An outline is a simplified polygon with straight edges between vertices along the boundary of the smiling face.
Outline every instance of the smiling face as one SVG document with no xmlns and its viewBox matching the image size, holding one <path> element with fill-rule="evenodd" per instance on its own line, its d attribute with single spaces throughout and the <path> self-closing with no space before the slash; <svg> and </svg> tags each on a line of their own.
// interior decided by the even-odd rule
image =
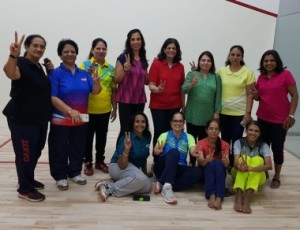
<svg viewBox="0 0 300 230">
<path fill-rule="evenodd" d="M 91 50 L 91 52 L 96 60 L 104 60 L 106 56 L 107 52 L 107 48 L 105 44 L 101 41 L 99 41 L 95 47 Z"/>
<path fill-rule="evenodd" d="M 249 143 L 255 143 L 258 139 L 260 135 L 261 134 L 260 129 L 257 125 L 253 124 L 250 124 L 248 128 L 246 129 L 247 139 Z"/>
<path fill-rule="evenodd" d="M 210 70 L 212 66 L 212 61 L 209 56 L 205 55 L 203 55 L 199 61 L 199 63 L 198 63 L 200 68 L 203 73 L 208 73 Z"/>
<path fill-rule="evenodd" d="M 139 51 L 142 45 L 142 39 L 140 33 L 136 32 L 137 33 L 133 33 L 131 36 L 130 41 L 130 45 L 133 51 Z"/>
<path fill-rule="evenodd" d="M 182 131 L 184 128 L 184 119 L 182 115 L 183 114 L 177 113 L 175 114 L 174 114 L 172 119 L 171 122 L 171 127 L 173 131 Z"/>
<path fill-rule="evenodd" d="M 206 132 L 208 136 L 208 138 L 214 139 L 218 139 L 217 138 L 220 132 L 220 128 L 218 123 L 214 121 L 210 122 L 210 123 L 208 127 L 207 126 Z"/>
<path fill-rule="evenodd" d="M 230 52 L 228 57 L 231 64 L 232 65 L 237 66 L 241 65 L 241 61 L 243 60 L 243 55 L 240 49 L 236 48 L 233 48 Z"/>
<path fill-rule="evenodd" d="M 140 115 L 136 115 L 135 118 L 133 126 L 133 129 L 137 136 L 141 136 L 146 128 L 146 122 L 145 117 L 139 114 Z"/>
<path fill-rule="evenodd" d="M 75 47 L 69 44 L 66 44 L 63 48 L 62 52 L 60 56 L 61 60 L 62 60 L 63 64 L 68 65 L 74 65 L 76 60 L 77 56 L 76 52 Z"/>
<path fill-rule="evenodd" d="M 275 72 L 276 64 L 276 63 L 275 59 L 273 55 L 266 55 L 264 58 L 263 62 L 263 66 L 267 73 L 269 75 Z"/>
<path fill-rule="evenodd" d="M 42 57 L 45 51 L 46 45 L 45 41 L 41 38 L 40 37 L 37 37 L 33 38 L 30 44 L 26 47 L 27 55 L 27 56 L 29 59 L 38 60 Z"/>
<path fill-rule="evenodd" d="M 166 54 L 166 59 L 173 60 L 176 55 L 177 49 L 176 50 L 176 45 L 174 43 L 170 43 L 164 50 L 165 56 Z"/>
</svg>

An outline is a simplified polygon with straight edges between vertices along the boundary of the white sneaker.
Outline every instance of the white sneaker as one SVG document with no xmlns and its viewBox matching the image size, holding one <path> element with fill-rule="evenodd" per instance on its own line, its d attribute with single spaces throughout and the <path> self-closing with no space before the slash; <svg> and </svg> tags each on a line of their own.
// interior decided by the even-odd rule
<svg viewBox="0 0 300 230">
<path fill-rule="evenodd" d="M 69 178 L 70 180 L 77 184 L 81 185 L 85 185 L 87 182 L 85 178 L 83 178 L 81 174 L 78 175 L 72 178 Z"/>
<path fill-rule="evenodd" d="M 56 181 L 56 185 L 58 189 L 63 191 L 64 190 L 68 190 L 69 186 L 68 188 L 68 181 L 65 179 L 60 180 Z"/>
<path fill-rule="evenodd" d="M 106 180 L 105 182 L 100 184 L 99 186 L 99 190 L 98 195 L 100 199 L 104 202 L 105 202 L 110 195 L 111 195 L 109 187 L 108 183 L 109 184 L 108 180 L 107 182 Z"/>
<path fill-rule="evenodd" d="M 162 189 L 162 192 L 161 193 L 165 202 L 169 204 L 177 204 L 177 200 L 172 190 L 172 186 L 168 185 L 164 185 Z"/>
</svg>

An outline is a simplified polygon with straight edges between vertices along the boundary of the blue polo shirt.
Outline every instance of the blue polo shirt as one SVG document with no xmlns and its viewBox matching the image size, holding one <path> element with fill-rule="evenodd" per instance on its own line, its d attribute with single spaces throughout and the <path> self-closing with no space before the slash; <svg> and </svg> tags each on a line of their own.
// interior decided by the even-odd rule
<svg viewBox="0 0 300 230">
<path fill-rule="evenodd" d="M 80 69 L 76 66 L 75 72 L 73 73 L 67 68 L 63 64 L 59 64 L 61 65 L 52 71 L 51 71 L 49 75 L 51 84 L 51 96 L 54 96 L 60 99 L 71 108 L 80 112 L 81 113 L 88 113 L 88 100 L 89 94 L 93 89 L 93 81 L 92 77 L 89 73 L 85 71 Z M 54 109 L 52 123 L 62 125 L 74 125 L 69 117 L 65 116 L 60 110 Z"/>
<path fill-rule="evenodd" d="M 151 140 L 151 136 L 147 137 L 149 138 L 143 136 L 142 138 L 138 137 L 134 132 L 131 132 L 131 137 L 132 146 L 129 153 L 129 157 L 128 161 L 133 164 L 137 167 L 140 168 L 143 166 L 149 155 L 149 149 Z M 123 153 L 125 147 L 124 145 L 125 135 L 123 135 L 120 139 L 118 146 L 111 159 L 111 163 L 116 163 Z"/>
</svg>

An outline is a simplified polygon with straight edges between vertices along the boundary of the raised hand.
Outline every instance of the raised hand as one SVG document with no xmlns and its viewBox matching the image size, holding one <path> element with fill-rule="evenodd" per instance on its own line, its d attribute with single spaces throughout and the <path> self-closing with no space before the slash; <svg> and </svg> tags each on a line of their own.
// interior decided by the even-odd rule
<svg viewBox="0 0 300 230">
<path fill-rule="evenodd" d="M 194 78 L 193 78 L 189 87 L 190 91 L 198 82 L 198 74 L 195 74 Z"/>
<path fill-rule="evenodd" d="M 130 71 L 131 67 L 130 56 L 129 54 L 125 54 L 125 61 L 123 67 L 124 72 L 126 72 Z"/>
<path fill-rule="evenodd" d="M 161 141 L 157 141 L 156 145 L 155 146 L 153 151 L 155 155 L 158 155 L 162 153 L 163 151 L 163 147 L 164 149 L 162 142 Z"/>
<path fill-rule="evenodd" d="M 166 80 L 160 80 L 160 83 L 157 88 L 157 93 L 159 93 L 163 91 L 165 86 Z"/>
<path fill-rule="evenodd" d="M 209 149 L 209 153 L 210 154 L 206 155 L 206 159 L 210 161 L 214 159 L 214 154 L 215 150 L 212 150 L 210 147 Z"/>
<path fill-rule="evenodd" d="M 124 143 L 125 149 L 129 151 L 132 145 L 131 139 L 130 136 L 131 136 L 130 132 L 125 132 L 125 136 Z"/>
<path fill-rule="evenodd" d="M 15 58 L 20 56 L 21 51 L 21 47 L 23 43 L 25 36 L 26 35 L 22 35 L 22 36 L 20 40 L 21 41 L 19 41 L 17 32 L 15 30 L 15 39 L 14 44 L 13 42 L 10 46 L 10 54 L 15 57 Z"/>
<path fill-rule="evenodd" d="M 194 61 L 193 61 L 189 63 L 191 67 L 192 72 L 193 71 L 196 71 L 197 67 L 198 66 L 196 66 Z"/>
</svg>

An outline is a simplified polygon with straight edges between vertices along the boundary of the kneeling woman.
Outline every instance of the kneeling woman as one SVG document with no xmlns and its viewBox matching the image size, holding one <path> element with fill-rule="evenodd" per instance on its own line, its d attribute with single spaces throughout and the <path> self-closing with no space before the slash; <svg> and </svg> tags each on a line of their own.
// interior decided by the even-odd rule
<svg viewBox="0 0 300 230">
<path fill-rule="evenodd" d="M 218 210 L 222 209 L 222 202 L 224 197 L 225 189 L 226 169 L 229 165 L 229 144 L 219 138 L 220 130 L 219 121 L 216 119 L 212 119 L 207 122 L 206 127 L 207 138 L 198 141 L 196 149 L 199 152 L 198 163 L 200 166 L 204 166 L 205 184 L 205 195 L 208 200 L 208 207 Z"/>
<path fill-rule="evenodd" d="M 151 191 L 152 183 L 147 176 L 147 159 L 149 155 L 149 148 L 151 140 L 151 134 L 149 130 L 149 124 L 147 116 L 141 112 L 137 112 L 131 119 L 129 126 L 129 132 L 125 132 L 118 143 L 117 149 L 113 155 L 109 167 L 109 173 L 112 179 L 109 181 L 98 181 L 95 185 L 96 190 L 99 190 L 99 198 L 104 202 L 111 195 L 116 197 L 120 197 L 135 193 L 148 193 Z"/>
<path fill-rule="evenodd" d="M 270 149 L 268 145 L 260 140 L 261 129 L 260 124 L 256 121 L 250 121 L 246 126 L 246 136 L 238 140 L 234 143 L 234 166 L 237 171 L 235 178 L 234 188 L 236 191 L 236 198 L 234 208 L 234 210 L 238 212 L 251 213 L 250 199 L 253 193 L 257 191 L 259 186 L 264 184 L 266 180 L 266 176 L 265 172 L 272 169 L 272 163 L 270 153 Z"/>
</svg>

